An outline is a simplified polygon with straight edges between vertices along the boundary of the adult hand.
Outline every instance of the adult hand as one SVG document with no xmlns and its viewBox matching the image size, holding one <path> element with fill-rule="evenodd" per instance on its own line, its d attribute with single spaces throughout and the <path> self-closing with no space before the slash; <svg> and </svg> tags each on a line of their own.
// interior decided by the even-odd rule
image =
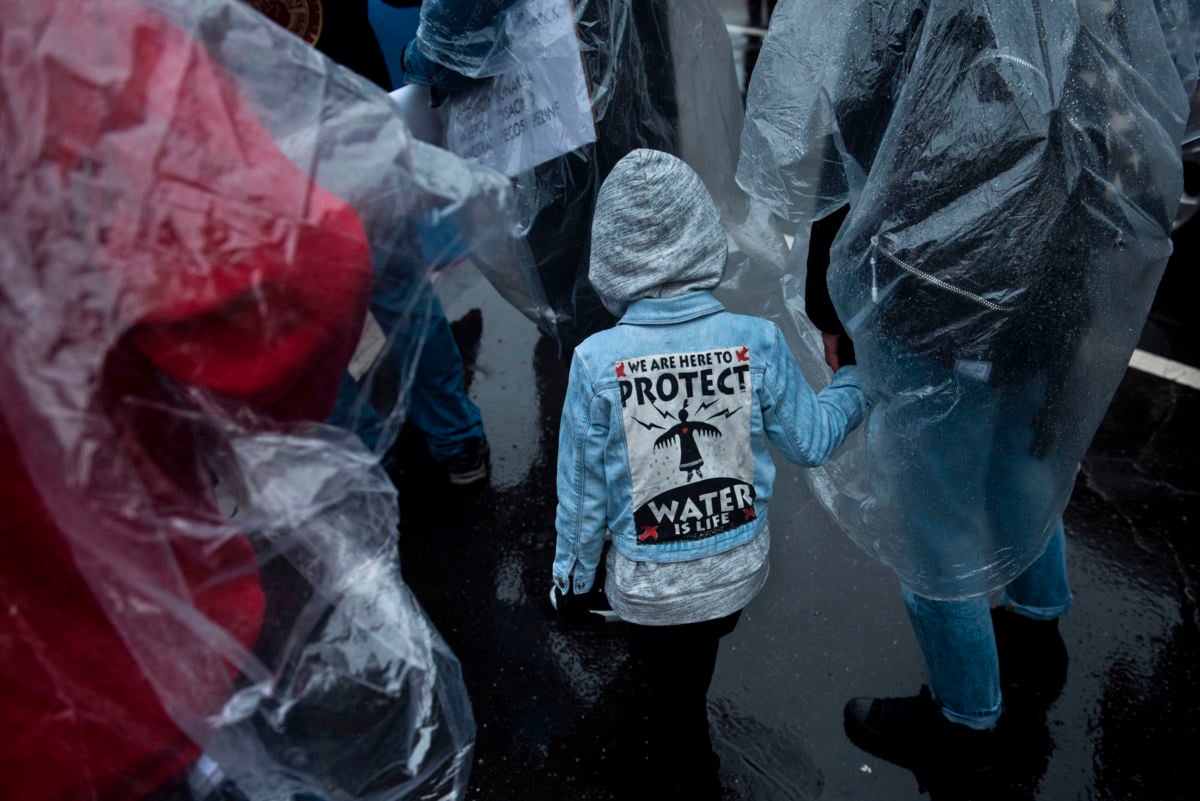
<svg viewBox="0 0 1200 801">
<path fill-rule="evenodd" d="M 821 334 L 824 350 L 824 358 L 827 365 L 835 372 L 842 366 L 839 354 L 839 348 L 841 335 L 822 332 Z"/>
</svg>

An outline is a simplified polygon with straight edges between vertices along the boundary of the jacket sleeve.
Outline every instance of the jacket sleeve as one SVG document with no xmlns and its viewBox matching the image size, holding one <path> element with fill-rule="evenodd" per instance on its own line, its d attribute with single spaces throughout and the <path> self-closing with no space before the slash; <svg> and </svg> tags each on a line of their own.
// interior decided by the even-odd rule
<svg viewBox="0 0 1200 801">
<path fill-rule="evenodd" d="M 586 593 L 592 588 L 607 532 L 607 491 L 603 462 L 609 427 L 606 401 L 593 391 L 593 382 L 577 355 L 572 362 L 560 427 L 557 478 L 558 503 L 556 520 L 557 542 L 553 570 L 554 583 L 563 592 Z"/>
<path fill-rule="evenodd" d="M 494 73 L 490 67 L 496 61 L 495 54 L 504 50 L 506 11 L 519 0 L 428 0 L 422 4 L 421 25 L 417 38 L 406 44 L 402 54 L 403 79 L 407 83 L 418 83 L 430 86 L 435 106 L 449 93 L 467 90 Z"/>
<path fill-rule="evenodd" d="M 765 430 L 769 438 L 789 461 L 804 466 L 818 466 L 831 458 L 849 433 L 861 423 L 866 413 L 867 403 L 860 386 L 856 366 L 844 367 L 837 372 L 831 384 L 819 393 L 814 393 L 805 380 L 779 329 L 772 324 L 774 338 L 767 355 L 767 362 L 760 396 Z"/>
</svg>

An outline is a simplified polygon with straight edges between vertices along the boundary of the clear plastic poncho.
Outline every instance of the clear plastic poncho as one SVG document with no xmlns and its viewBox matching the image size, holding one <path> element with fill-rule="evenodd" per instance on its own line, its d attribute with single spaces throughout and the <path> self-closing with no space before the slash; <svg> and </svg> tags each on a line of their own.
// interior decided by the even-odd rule
<svg viewBox="0 0 1200 801">
<path fill-rule="evenodd" d="M 169 797 L 186 783 L 230 781 L 249 799 L 455 799 L 465 793 L 475 728 L 457 661 L 400 579 L 395 488 L 354 435 L 317 423 L 331 411 L 339 380 L 359 345 L 372 285 L 387 270 L 410 270 L 413 298 L 425 298 L 427 229 L 452 215 L 459 249 L 492 255 L 508 252 L 512 192 L 504 177 L 413 142 L 394 104 L 372 84 L 338 67 L 237 0 L 38 0 L 7 4 L 0 20 L 0 150 L 0 478 L 6 497 L 0 516 L 1 769 L 6 799 Z M 391 421 L 398 422 L 408 372 L 400 370 Z"/>
<path fill-rule="evenodd" d="M 1076 2 L 945 0 L 862 0 L 834 3 L 786 0 L 777 7 L 750 86 L 737 180 L 786 229 L 798 233 L 792 264 L 802 277 L 808 224 L 849 202 L 850 211 L 833 245 L 827 285 L 840 319 L 853 340 L 872 404 L 864 454 L 854 450 L 815 476 L 819 493 L 862 547 L 893 568 L 916 593 L 941 599 L 984 595 L 1015 577 L 1040 554 L 1070 496 L 1078 464 L 1124 371 L 1170 251 L 1171 223 L 1181 191 L 1180 149 L 1196 77 L 1197 21 L 1180 0 L 1080 0 Z M 792 310 L 803 310 L 802 292 L 787 299 Z"/>
<path fill-rule="evenodd" d="M 585 98 L 594 124 L 594 141 L 576 146 L 568 140 L 564 153 L 513 175 L 520 217 L 517 232 L 523 245 L 519 276 L 490 271 L 492 282 L 547 333 L 568 348 L 613 322 L 587 282 L 591 219 L 597 192 L 612 166 L 634 148 L 650 148 L 672 152 L 696 168 L 724 212 L 739 218 L 744 213 L 742 197 L 733 180 L 743 110 L 732 59 L 732 49 L 718 9 L 711 0 L 682 3 L 659 0 L 494 0 L 479 3 L 463 0 L 425 0 L 417 39 L 422 55 L 465 76 L 492 80 L 528 66 L 541 53 L 561 53 L 562 37 L 569 37 L 583 62 Z M 518 94 L 525 104 L 511 116 L 492 119 L 494 137 L 528 136 L 544 119 L 548 106 Z M 561 13 L 573 14 L 569 25 L 558 24 Z M 452 95 L 446 106 L 471 101 Z M 492 90 L 490 83 L 460 95 Z"/>
</svg>

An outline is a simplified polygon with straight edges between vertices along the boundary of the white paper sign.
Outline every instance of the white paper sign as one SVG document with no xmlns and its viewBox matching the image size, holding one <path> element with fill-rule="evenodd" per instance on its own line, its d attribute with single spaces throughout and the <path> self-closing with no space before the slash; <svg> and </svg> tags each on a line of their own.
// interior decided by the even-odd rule
<svg viewBox="0 0 1200 801">
<path fill-rule="evenodd" d="M 570 0 L 526 0 L 512 15 L 508 27 L 513 56 L 520 66 L 476 91 L 456 94 L 448 101 L 447 142 L 450 151 L 512 177 L 596 140 L 596 133 L 586 79 L 584 74 Z"/>
</svg>

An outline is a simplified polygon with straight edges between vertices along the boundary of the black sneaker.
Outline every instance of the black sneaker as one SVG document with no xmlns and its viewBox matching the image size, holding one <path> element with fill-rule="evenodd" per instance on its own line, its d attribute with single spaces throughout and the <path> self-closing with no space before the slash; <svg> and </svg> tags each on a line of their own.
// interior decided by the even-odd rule
<svg viewBox="0 0 1200 801">
<path fill-rule="evenodd" d="M 476 483 L 488 477 L 490 448 L 485 437 L 471 443 L 461 452 L 446 460 L 442 463 L 446 469 L 449 482 L 456 486 L 467 486 Z"/>
<path fill-rule="evenodd" d="M 991 609 L 991 615 L 998 653 L 1002 688 L 1015 698 L 1023 695 L 1031 699 L 1048 703 L 1057 698 L 1066 684 L 1068 660 L 1066 645 L 1059 631 L 1057 619 L 1039 620 L 1026 617 L 1003 606 Z"/>
<path fill-rule="evenodd" d="M 847 736 L 856 746 L 873 755 L 913 771 L 936 771 L 949 773 L 970 774 L 984 771 L 991 767 L 995 749 L 995 729 L 978 730 L 949 721 L 941 712 L 927 686 L 922 686 L 919 695 L 899 698 L 853 698 L 844 706 L 844 725 Z"/>
</svg>

